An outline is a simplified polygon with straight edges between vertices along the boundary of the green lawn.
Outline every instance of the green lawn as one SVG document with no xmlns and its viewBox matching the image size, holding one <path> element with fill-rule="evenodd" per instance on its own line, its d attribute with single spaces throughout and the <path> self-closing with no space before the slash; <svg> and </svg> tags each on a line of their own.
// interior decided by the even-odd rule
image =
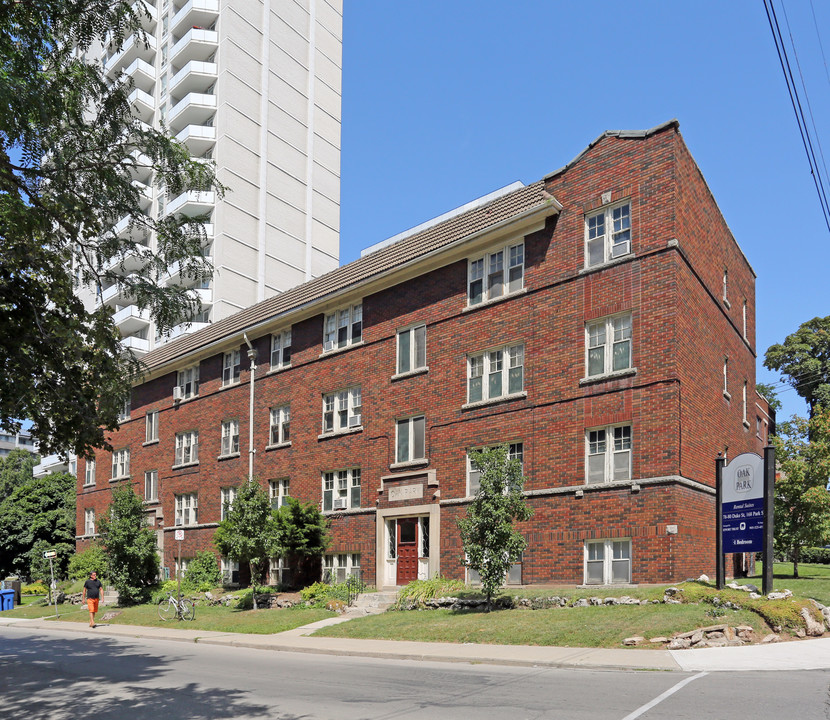
<svg viewBox="0 0 830 720">
<path fill-rule="evenodd" d="M 799 578 L 793 578 L 793 563 L 776 562 L 773 567 L 773 587 L 777 592 L 789 588 L 795 595 L 812 598 L 825 605 L 830 606 L 830 565 L 799 563 Z M 756 562 L 757 576 L 743 580 L 735 580 L 739 583 L 750 582 L 761 588 L 762 582 L 762 562 Z"/>
<path fill-rule="evenodd" d="M 317 630 L 314 634 L 332 637 L 365 638 L 438 642 L 504 644 L 579 647 L 620 647 L 623 638 L 642 634 L 646 639 L 657 636 L 671 636 L 674 631 L 688 631 L 698 627 L 728 622 L 733 625 L 743 624 L 750 625 L 761 635 L 769 631 L 759 616 L 747 610 L 729 611 L 723 617 L 713 617 L 706 612 L 712 607 L 699 605 L 658 605 L 636 606 L 619 605 L 533 610 L 526 609 L 502 610 L 492 612 L 437 610 L 388 612 Z"/>
</svg>

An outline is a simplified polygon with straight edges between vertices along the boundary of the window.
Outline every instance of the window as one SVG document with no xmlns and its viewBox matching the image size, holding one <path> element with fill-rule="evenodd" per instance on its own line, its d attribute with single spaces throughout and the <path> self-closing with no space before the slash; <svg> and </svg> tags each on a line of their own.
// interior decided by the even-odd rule
<svg viewBox="0 0 830 720">
<path fill-rule="evenodd" d="M 631 253 L 631 228 L 630 203 L 607 208 L 597 213 L 585 217 L 585 233 L 586 237 L 585 254 L 586 267 L 594 267 Z"/>
<path fill-rule="evenodd" d="M 117 419 L 120 424 L 130 419 L 131 407 L 131 398 L 127 397 L 124 401 L 122 405 L 119 409 Z"/>
<path fill-rule="evenodd" d="M 724 358 L 723 369 L 723 394 L 727 399 L 731 399 L 731 395 L 728 391 L 728 358 Z"/>
<path fill-rule="evenodd" d="M 230 420 L 222 423 L 221 442 L 221 456 L 239 455 L 239 420 Z"/>
<path fill-rule="evenodd" d="M 467 459 L 467 496 L 471 497 L 476 495 L 480 488 L 481 470 L 476 466 L 468 452 Z M 517 460 L 523 467 L 523 443 L 511 443 L 508 447 L 508 458 L 511 460 Z"/>
<path fill-rule="evenodd" d="M 360 554 L 356 553 L 337 553 L 335 554 L 326 554 L 323 558 L 323 581 L 330 583 L 338 583 L 345 582 L 348 577 L 360 578 Z"/>
<path fill-rule="evenodd" d="M 95 510 L 91 508 L 87 508 L 84 512 L 84 534 L 89 536 L 95 534 Z"/>
<path fill-rule="evenodd" d="M 489 300 L 493 300 L 504 295 L 516 292 L 523 288 L 524 274 L 524 243 L 518 243 L 497 250 L 482 257 L 469 260 L 468 269 L 468 304 L 472 306 Z"/>
<path fill-rule="evenodd" d="M 362 422 L 362 402 L 361 389 L 358 387 L 331 393 L 323 396 L 323 433 L 332 433 L 353 428 L 360 427 Z"/>
<path fill-rule="evenodd" d="M 338 310 L 325 316 L 324 325 L 324 351 L 342 348 L 361 342 L 362 338 L 362 304 L 358 303 L 352 306 Z"/>
<path fill-rule="evenodd" d="M 523 556 L 520 556 L 518 561 L 511 564 L 508 571 L 504 585 L 522 585 L 522 568 Z M 479 572 L 470 567 L 467 567 L 467 582 L 471 585 L 481 585 L 481 580 Z"/>
<path fill-rule="evenodd" d="M 588 377 L 593 377 L 611 373 L 631 368 L 631 342 L 632 330 L 631 316 L 628 314 L 606 318 L 586 324 L 586 360 Z"/>
<path fill-rule="evenodd" d="M 323 511 L 340 510 L 360 507 L 361 497 L 361 470 L 356 468 L 323 473 Z"/>
<path fill-rule="evenodd" d="M 291 329 L 278 333 L 272 334 L 271 351 L 271 359 L 270 361 L 271 369 L 281 368 L 290 366 L 291 360 L 291 348 L 292 340 Z"/>
<path fill-rule="evenodd" d="M 84 485 L 86 486 L 95 484 L 95 475 L 96 463 L 95 459 L 87 459 L 85 466 Z"/>
<path fill-rule="evenodd" d="M 585 546 L 585 584 L 613 584 L 622 583 L 626 584 L 631 582 L 631 540 L 601 540 L 599 541 L 586 541 Z"/>
<path fill-rule="evenodd" d="M 269 483 L 269 494 L 271 501 L 272 508 L 278 508 L 285 504 L 290 495 L 290 482 L 289 478 L 281 478 L 283 479 L 271 480 Z"/>
<path fill-rule="evenodd" d="M 747 417 L 747 395 L 748 385 L 747 381 L 744 381 L 742 391 L 742 421 L 745 427 L 749 429 L 749 423 Z"/>
<path fill-rule="evenodd" d="M 756 436 L 760 439 L 762 439 L 762 419 L 761 417 L 756 415 Z"/>
<path fill-rule="evenodd" d="M 285 558 L 281 557 L 271 558 L 269 562 L 269 584 L 273 586 L 281 585 L 287 587 L 292 586 L 292 579 L 291 570 Z"/>
<path fill-rule="evenodd" d="M 145 443 L 157 442 L 159 438 L 158 432 L 159 428 L 158 424 L 159 420 L 158 415 L 158 411 L 152 411 L 145 414 Z"/>
<path fill-rule="evenodd" d="M 177 386 L 174 390 L 174 399 L 186 400 L 197 395 L 199 388 L 199 366 L 195 366 L 178 371 L 177 380 Z"/>
<path fill-rule="evenodd" d="M 728 270 L 725 269 L 723 273 L 722 288 L 722 298 L 724 302 L 728 305 L 729 301 L 728 300 Z"/>
<path fill-rule="evenodd" d="M 129 448 L 124 448 L 113 452 L 112 457 L 112 479 L 117 479 L 129 477 L 130 473 L 130 452 Z"/>
<path fill-rule="evenodd" d="M 421 325 L 397 332 L 397 374 L 403 374 L 425 368 L 426 364 L 426 325 Z"/>
<path fill-rule="evenodd" d="M 631 479 L 631 426 L 626 425 L 588 430 L 586 434 L 587 452 L 586 472 L 588 484 L 616 481 L 622 481 Z"/>
<path fill-rule="evenodd" d="M 175 466 L 198 463 L 198 431 L 189 431 L 176 434 L 175 443 Z"/>
<path fill-rule="evenodd" d="M 220 567 L 222 575 L 222 579 L 223 585 L 237 585 L 239 582 L 239 566 L 238 561 L 232 560 L 223 556 L 220 560 Z"/>
<path fill-rule="evenodd" d="M 222 386 L 225 387 L 239 382 L 241 368 L 240 359 L 240 350 L 236 350 L 225 353 L 223 359 L 223 363 Z"/>
<path fill-rule="evenodd" d="M 521 393 L 523 389 L 524 345 L 515 345 L 475 355 L 468 356 L 468 403 L 479 402 Z"/>
<path fill-rule="evenodd" d="M 175 567 L 176 577 L 180 576 L 182 580 L 183 580 L 187 572 L 187 570 L 193 559 L 194 558 L 179 558 L 177 557 L 175 561 Z"/>
<path fill-rule="evenodd" d="M 175 525 L 192 525 L 198 523 L 198 502 L 196 493 L 175 495 Z"/>
<path fill-rule="evenodd" d="M 425 459 L 425 416 L 419 416 L 396 421 L 396 463 L 402 463 Z"/>
<path fill-rule="evenodd" d="M 747 340 L 747 301 L 744 299 L 742 309 L 742 334 L 744 339 Z"/>
<path fill-rule="evenodd" d="M 144 472 L 144 500 L 150 502 L 155 502 L 158 498 L 158 472 L 155 470 Z"/>
<path fill-rule="evenodd" d="M 290 405 L 270 409 L 270 437 L 269 444 L 273 446 L 290 443 Z"/>
<path fill-rule="evenodd" d="M 237 496 L 237 488 L 235 487 L 220 488 L 220 520 L 224 520 L 231 509 Z"/>
</svg>

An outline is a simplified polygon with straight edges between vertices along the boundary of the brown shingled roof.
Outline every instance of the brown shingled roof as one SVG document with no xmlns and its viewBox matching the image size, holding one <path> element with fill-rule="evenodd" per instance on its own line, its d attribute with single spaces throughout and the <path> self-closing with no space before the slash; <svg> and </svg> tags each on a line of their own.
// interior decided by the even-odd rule
<svg viewBox="0 0 830 720">
<path fill-rule="evenodd" d="M 150 371 L 231 335 L 312 302 L 324 298 L 358 283 L 380 275 L 404 264 L 531 210 L 543 207 L 555 201 L 544 189 L 544 181 L 538 181 L 399 241 L 379 249 L 361 258 L 312 280 L 242 310 L 192 334 L 183 336 L 148 353 L 143 360 Z"/>
</svg>

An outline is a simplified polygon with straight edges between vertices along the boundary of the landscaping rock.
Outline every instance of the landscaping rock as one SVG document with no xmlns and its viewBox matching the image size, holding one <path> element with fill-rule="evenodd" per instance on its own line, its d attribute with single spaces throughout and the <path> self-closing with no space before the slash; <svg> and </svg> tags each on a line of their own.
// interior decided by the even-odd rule
<svg viewBox="0 0 830 720">
<path fill-rule="evenodd" d="M 780 642 L 780 635 L 773 633 L 767 635 L 762 639 L 761 644 L 767 644 Z"/>
<path fill-rule="evenodd" d="M 678 588 L 674 587 L 665 588 L 664 595 L 667 596 L 671 597 L 681 592 Z"/>
<path fill-rule="evenodd" d="M 753 584 L 747 584 L 743 586 L 742 587 L 743 590 L 745 588 L 748 592 L 753 593 L 757 593 L 759 592 L 759 588 Z"/>
<path fill-rule="evenodd" d="M 756 592 L 752 592 L 754 593 L 750 593 L 749 597 L 752 599 L 760 599 L 762 596 Z"/>
<path fill-rule="evenodd" d="M 830 630 L 830 608 L 823 607 L 821 611 L 823 616 L 826 627 Z"/>
<path fill-rule="evenodd" d="M 698 579 L 699 582 L 709 583 L 710 582 L 710 578 L 706 574 L 702 574 Z"/>
<path fill-rule="evenodd" d="M 675 650 L 688 649 L 691 645 L 691 641 L 687 638 L 675 638 L 669 643 L 668 648 L 670 650 Z"/>
<path fill-rule="evenodd" d="M 101 617 L 101 621 L 104 622 L 111 620 L 121 614 L 122 614 L 122 611 L 109 611 Z"/>
<path fill-rule="evenodd" d="M 584 598 L 583 598 L 576 600 L 573 605 L 573 607 L 587 607 L 591 604 L 588 599 Z"/>
<path fill-rule="evenodd" d="M 619 604 L 626 605 L 640 605 L 640 600 L 638 599 L 627 596 L 624 596 L 619 599 Z"/>
<path fill-rule="evenodd" d="M 696 645 L 702 642 L 704 638 L 704 633 L 699 630 L 694 632 L 690 638 L 689 638 L 691 645 Z"/>
<path fill-rule="evenodd" d="M 682 604 L 682 602 L 678 600 L 668 597 L 664 597 L 664 602 L 667 604 Z"/>
<path fill-rule="evenodd" d="M 806 634 L 812 637 L 818 637 L 824 635 L 824 623 L 816 620 L 807 608 L 802 608 L 800 614 L 804 620 L 806 627 Z"/>
<path fill-rule="evenodd" d="M 721 639 L 725 638 L 725 633 L 720 631 L 714 631 L 706 635 L 707 640 Z"/>
<path fill-rule="evenodd" d="M 604 605 L 619 605 L 620 603 L 618 599 L 613 597 L 608 597 L 604 599 Z"/>
<path fill-rule="evenodd" d="M 589 601 L 592 606 L 601 606 L 603 603 L 603 599 L 595 596 L 590 598 L 589 597 Z"/>
<path fill-rule="evenodd" d="M 642 636 L 632 636 L 634 637 L 625 638 L 622 643 L 627 646 L 634 646 L 638 645 L 646 639 Z"/>
<path fill-rule="evenodd" d="M 772 600 L 786 599 L 793 596 L 791 590 L 785 590 L 781 592 L 772 592 L 767 595 L 767 599 Z"/>
<path fill-rule="evenodd" d="M 726 639 L 722 638 L 714 638 L 710 639 L 707 639 L 695 645 L 695 648 L 703 648 L 726 647 L 730 645 L 730 644 Z"/>
<path fill-rule="evenodd" d="M 670 642 L 670 638 L 663 636 L 659 636 L 658 637 L 650 638 L 648 642 L 656 644 L 659 643 L 665 644 Z"/>
</svg>

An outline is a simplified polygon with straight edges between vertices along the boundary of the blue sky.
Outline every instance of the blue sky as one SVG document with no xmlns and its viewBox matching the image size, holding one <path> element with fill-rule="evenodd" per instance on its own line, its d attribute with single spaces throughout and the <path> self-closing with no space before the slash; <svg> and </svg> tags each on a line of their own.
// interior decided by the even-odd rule
<svg viewBox="0 0 830 720">
<path fill-rule="evenodd" d="M 731 229 L 756 272 L 758 381 L 778 380 L 762 367 L 763 352 L 812 317 L 830 315 L 827 286 L 829 238 L 761 0 L 673 2 L 642 0 L 627 3 L 587 0 L 578 2 L 429 0 L 407 3 L 373 0 L 344 0 L 341 262 L 353 261 L 364 248 L 512 182 L 533 182 L 565 164 L 607 129 L 646 129 L 675 117 Z M 786 9 L 818 130 L 830 157 L 830 87 L 809 2 L 786 0 Z M 830 52 L 830 3 L 813 1 L 826 55 Z M 791 388 L 779 394 L 785 406 L 778 419 L 807 408 Z"/>
</svg>

